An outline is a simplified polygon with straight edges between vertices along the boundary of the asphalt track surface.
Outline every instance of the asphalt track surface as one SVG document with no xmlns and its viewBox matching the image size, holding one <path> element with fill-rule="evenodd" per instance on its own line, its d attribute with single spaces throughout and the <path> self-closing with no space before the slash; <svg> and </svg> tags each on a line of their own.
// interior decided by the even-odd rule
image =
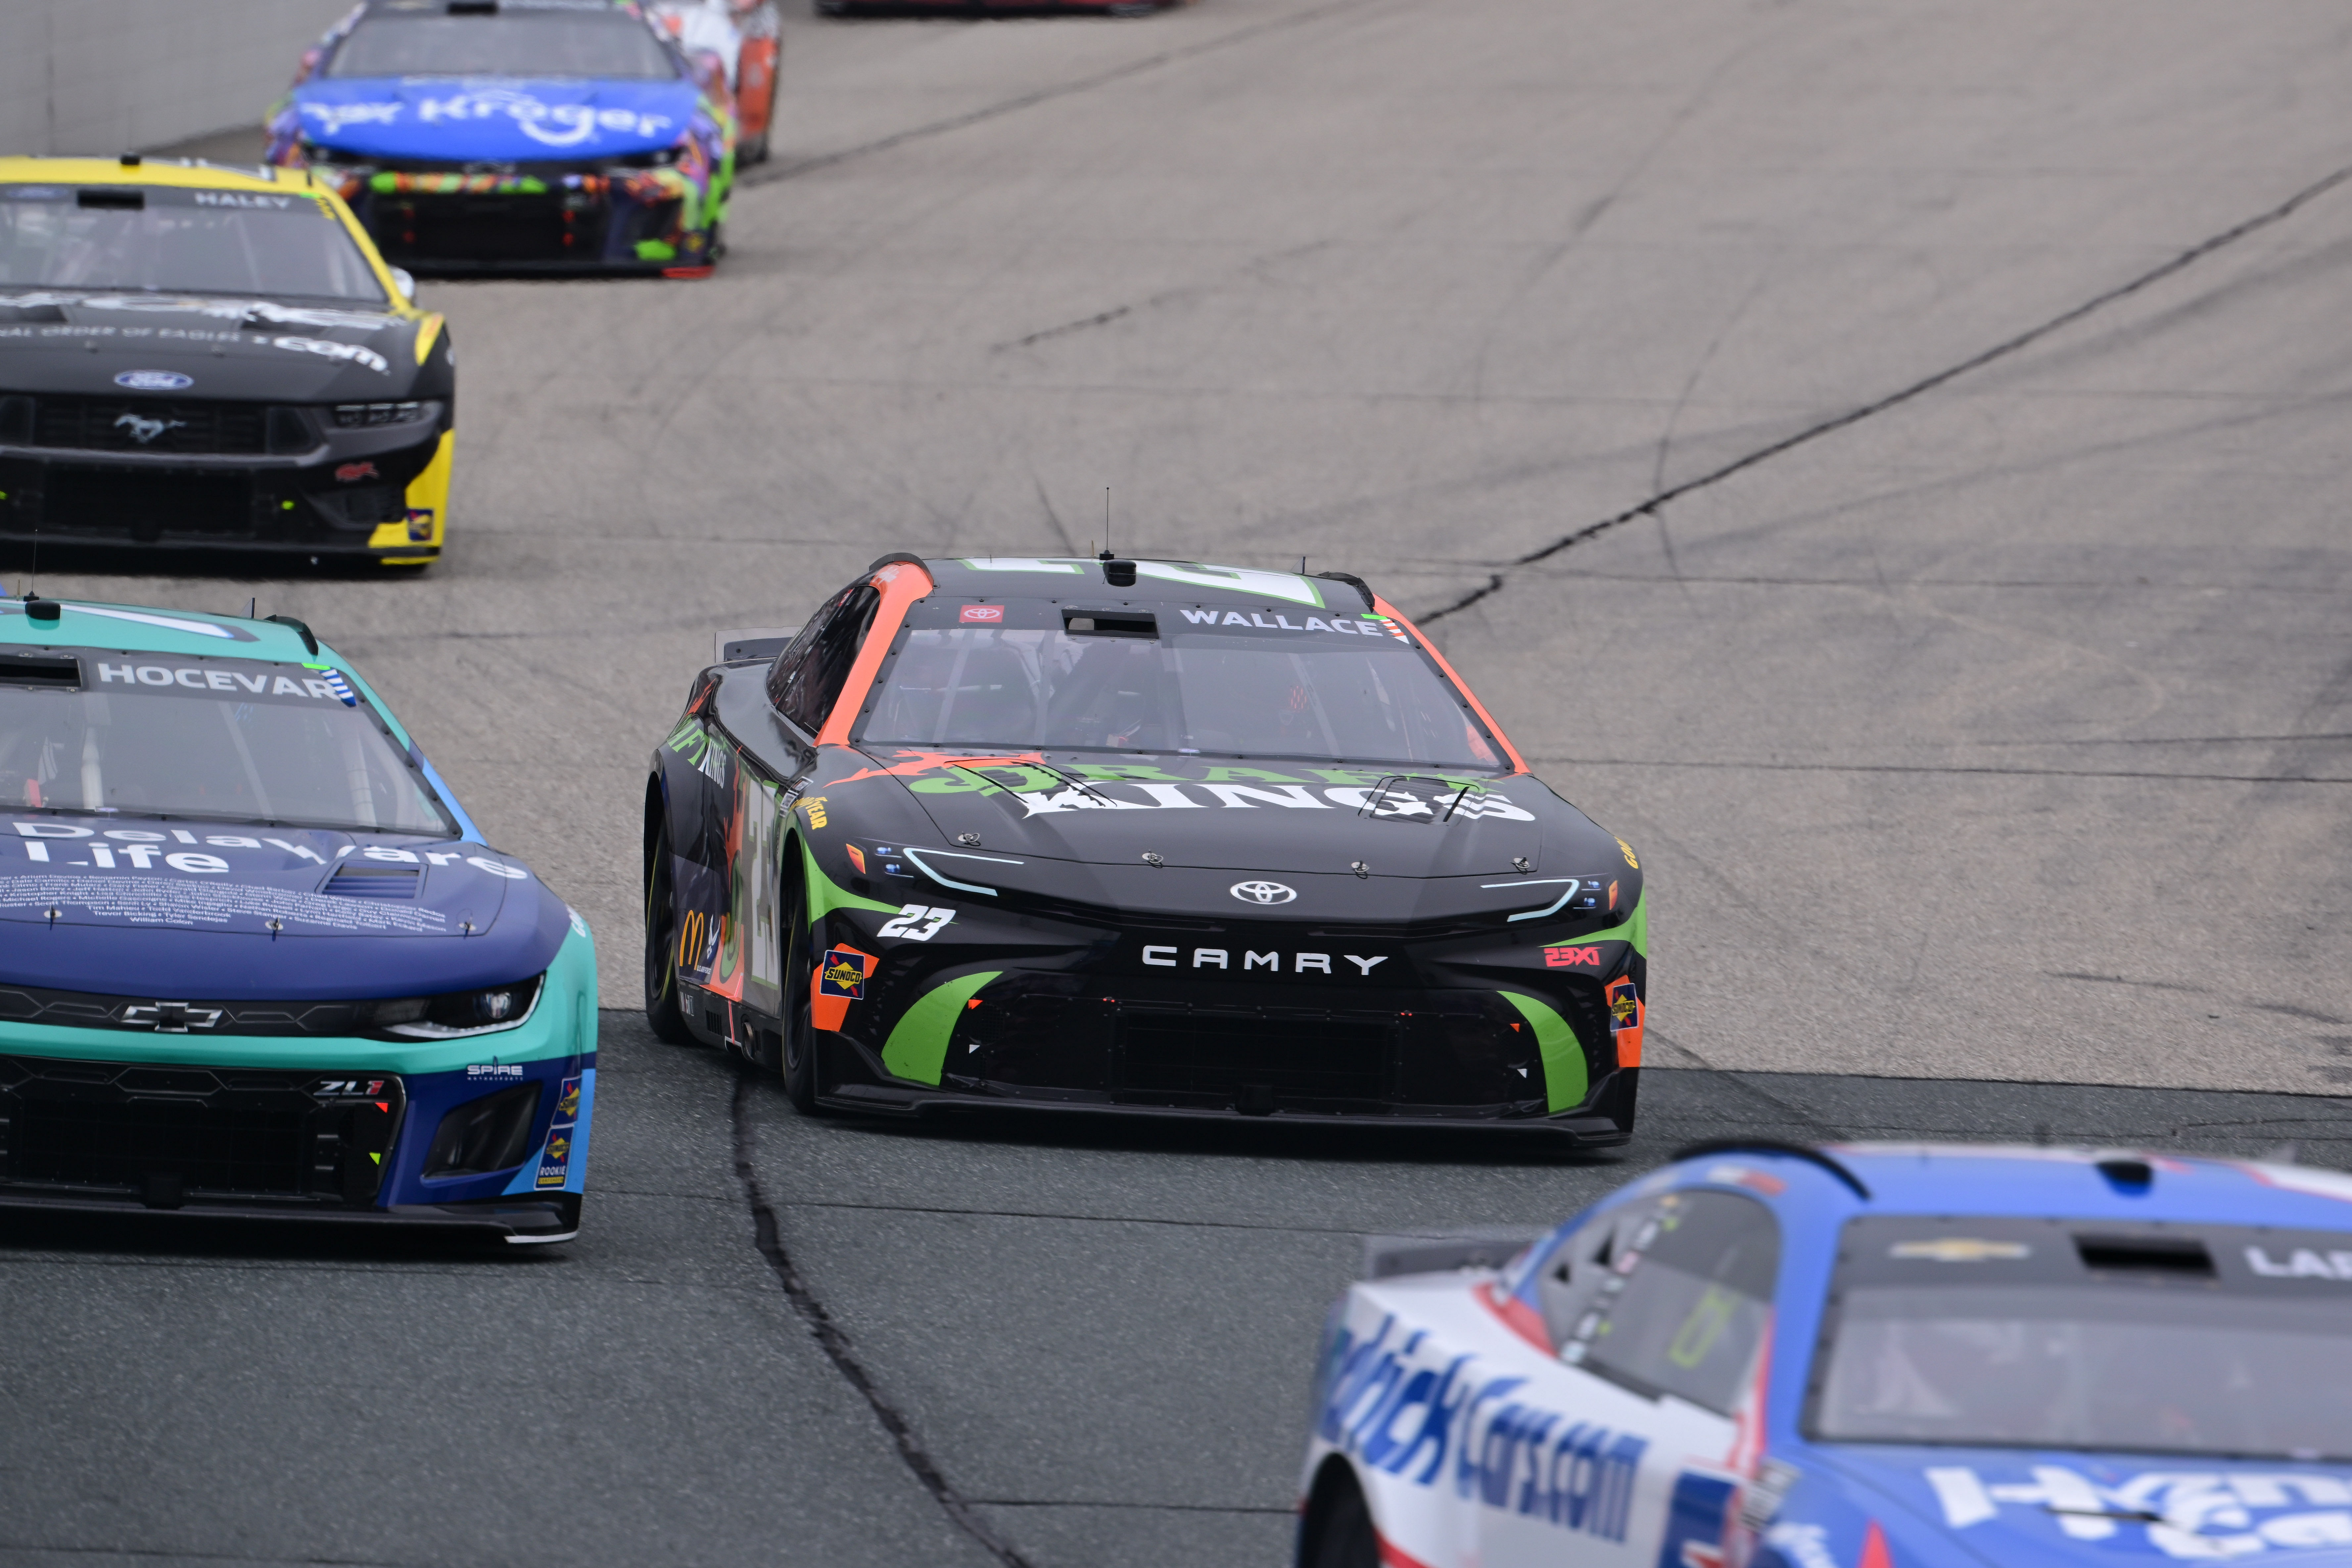
<svg viewBox="0 0 2352 1568">
<path fill-rule="evenodd" d="M 299 614 L 362 664 L 500 846 L 528 857 L 597 927 L 608 1006 L 634 998 L 637 805 L 644 765 L 717 627 L 785 622 L 882 551 L 1084 550 L 1112 486 L 1121 550 L 1357 570 L 1424 620 L 1550 781 L 1638 847 L 1654 879 L 1656 993 L 1641 1137 L 1618 1158 L 1578 1164 L 1503 1149 L 1244 1126 L 1194 1133 L 986 1122 L 930 1134 L 797 1118 L 777 1093 L 608 1010 L 587 1234 L 550 1256 L 499 1258 L 152 1223 L 0 1231 L 0 1563 L 1276 1563 L 1286 1537 L 1314 1331 L 1370 1233 L 1544 1225 L 1700 1134 L 1997 1137 L 2347 1157 L 2352 1092 L 2352 581 L 2342 513 L 2347 369 L 2340 279 L 2352 252 L 2352 22 L 2293 4 L 1598 5 L 1582 0 L 1205 0 L 1147 20 L 791 21 L 778 160 L 743 190 L 714 280 L 430 283 L 464 365 L 454 550 L 422 580 L 50 560 L 45 592 Z"/>
</svg>

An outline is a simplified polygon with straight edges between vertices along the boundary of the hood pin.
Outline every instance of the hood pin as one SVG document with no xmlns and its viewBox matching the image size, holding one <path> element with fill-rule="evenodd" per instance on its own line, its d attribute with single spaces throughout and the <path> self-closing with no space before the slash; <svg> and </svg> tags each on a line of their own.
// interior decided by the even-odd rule
<svg viewBox="0 0 2352 1568">
<path fill-rule="evenodd" d="M 283 928 L 283 921 L 276 917 L 271 917 L 266 923 L 266 928 L 272 934 L 273 942 Z"/>
<path fill-rule="evenodd" d="M 1524 873 L 1531 869 L 1529 860 L 1524 856 L 1515 856 L 1511 862 L 1517 871 Z"/>
<path fill-rule="evenodd" d="M 967 847 L 978 847 L 981 842 L 981 836 L 976 832 L 968 832 L 958 834 L 956 841 Z"/>
<path fill-rule="evenodd" d="M 45 912 L 47 922 L 53 925 L 61 919 L 62 912 L 58 906 L 51 905 Z"/>
<path fill-rule="evenodd" d="M 1368 862 L 1359 860 L 1350 862 L 1350 868 L 1360 879 L 1369 878 L 1370 869 Z"/>
<path fill-rule="evenodd" d="M 1154 867 L 1161 867 L 1164 863 L 1163 859 L 1160 854 L 1150 852 L 1144 852 L 1140 857 L 1144 862 Z"/>
</svg>

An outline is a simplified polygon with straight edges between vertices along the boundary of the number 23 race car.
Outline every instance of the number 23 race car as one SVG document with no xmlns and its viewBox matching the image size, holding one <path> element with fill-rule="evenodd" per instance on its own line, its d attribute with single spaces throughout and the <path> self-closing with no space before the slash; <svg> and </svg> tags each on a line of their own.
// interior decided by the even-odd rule
<svg viewBox="0 0 2352 1568">
<path fill-rule="evenodd" d="M 2352 1176 L 2291 1166 L 2032 1148 L 1859 1145 L 1825 1150 L 1729 1142 L 1696 1146 L 1503 1261 L 1493 1241 L 1373 1243 L 1368 1274 L 1334 1310 L 1322 1351 L 1297 1557 L 1299 1568 L 1530 1568 L 1537 1564 L 1622 1564 L 1631 1568 L 2001 1568 L 2213 1560 L 2352 1564 Z"/>
<path fill-rule="evenodd" d="M 912 1115 L 982 1106 L 1534 1130 L 1568 1144 L 1622 1143 L 1633 1128 L 1647 979 L 1643 879 L 1634 853 L 1538 781 L 1441 654 L 1360 580 L 1163 560 L 891 558 L 832 596 L 796 633 L 725 640 L 655 758 L 646 797 L 646 1005 L 665 1038 L 719 1044 L 780 1071 L 803 1109 Z"/>
</svg>

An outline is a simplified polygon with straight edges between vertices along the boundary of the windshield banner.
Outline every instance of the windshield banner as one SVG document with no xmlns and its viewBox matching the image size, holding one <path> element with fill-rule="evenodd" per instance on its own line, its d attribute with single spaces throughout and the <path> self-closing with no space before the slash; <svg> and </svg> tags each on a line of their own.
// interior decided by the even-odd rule
<svg viewBox="0 0 2352 1568">
<path fill-rule="evenodd" d="M 542 162 L 564 158 L 617 156 L 656 151 L 671 145 L 686 133 L 698 110 L 698 89 L 689 82 L 604 82 L 549 79 L 412 78 L 313 82 L 296 90 L 295 104 L 307 139 L 320 147 L 361 157 L 436 160 Z"/>
</svg>

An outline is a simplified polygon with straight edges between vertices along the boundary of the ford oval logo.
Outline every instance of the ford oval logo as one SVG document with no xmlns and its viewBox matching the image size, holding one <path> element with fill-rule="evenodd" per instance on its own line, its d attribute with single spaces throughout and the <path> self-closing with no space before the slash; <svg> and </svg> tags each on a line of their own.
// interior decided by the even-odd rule
<svg viewBox="0 0 2352 1568">
<path fill-rule="evenodd" d="M 121 372 L 113 377 L 115 383 L 127 389 L 145 391 L 177 391 L 193 386 L 193 378 L 181 372 L 155 370 L 134 370 Z"/>
<path fill-rule="evenodd" d="M 1244 902 L 1264 905 L 1285 904 L 1297 897 L 1296 890 L 1284 884 L 1268 881 L 1244 881 L 1230 887 L 1231 895 Z"/>
</svg>

